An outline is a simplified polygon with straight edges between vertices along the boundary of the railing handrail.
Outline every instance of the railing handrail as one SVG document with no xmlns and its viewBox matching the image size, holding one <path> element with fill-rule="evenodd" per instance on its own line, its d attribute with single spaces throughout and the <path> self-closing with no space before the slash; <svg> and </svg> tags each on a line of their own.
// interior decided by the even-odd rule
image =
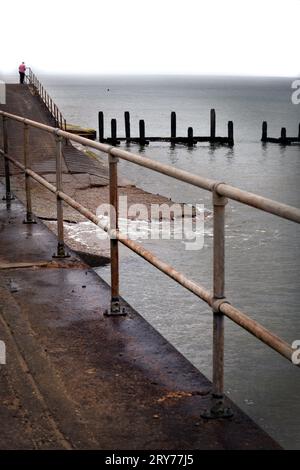
<svg viewBox="0 0 300 470">
<path fill-rule="evenodd" d="M 36 92 L 37 92 L 47 108 L 55 122 L 56 125 L 61 129 L 66 130 L 66 120 L 61 112 L 45 88 L 37 77 L 32 71 L 31 67 L 27 67 L 29 74 L 25 74 L 25 78 L 29 84 L 35 87 Z"/>
<path fill-rule="evenodd" d="M 292 362 L 294 350 L 289 344 L 252 319 L 236 307 L 232 306 L 225 296 L 224 288 L 225 272 L 224 252 L 225 240 L 225 206 L 228 198 L 300 224 L 300 210 L 296 208 L 239 189 L 220 181 L 208 179 L 152 160 L 102 143 L 97 143 L 85 138 L 15 115 L 0 110 L 3 121 L 3 150 L 0 149 L 0 155 L 4 156 L 6 185 L 6 199 L 11 200 L 9 162 L 13 163 L 25 173 L 27 217 L 31 220 L 31 201 L 29 177 L 34 179 L 57 196 L 58 257 L 65 257 L 63 229 L 63 201 L 109 234 L 111 239 L 111 314 L 122 314 L 119 308 L 119 265 L 118 242 L 123 244 L 168 276 L 203 300 L 213 309 L 213 405 L 207 416 L 213 417 L 228 416 L 228 409 L 223 406 L 224 384 L 224 315 L 240 326 L 287 359 Z M 213 293 L 176 270 L 139 244 L 128 238 L 118 230 L 118 188 L 117 167 L 118 157 L 209 191 L 213 194 L 214 219 L 213 256 L 214 272 Z M 113 227 L 109 229 L 95 214 L 62 191 L 62 137 L 105 152 L 109 155 L 110 203 L 113 207 L 116 215 Z M 28 137 L 29 127 L 34 127 L 56 135 L 56 187 L 44 178 L 29 168 L 28 163 L 29 158 Z M 6 122 L 7 118 L 23 123 L 24 127 L 24 165 L 8 154 L 8 139 Z"/>
<path fill-rule="evenodd" d="M 91 140 L 45 124 L 2 111 L 0 111 L 0 115 L 23 123 L 28 125 L 65 138 L 114 156 L 179 180 L 208 191 L 212 192 L 216 191 L 219 194 L 233 200 L 285 219 L 298 223 L 300 223 L 300 209 L 251 192 L 246 191 L 234 186 L 228 184 L 220 180 L 214 180 L 190 173 L 185 170 L 175 168 L 169 165 L 158 162 L 144 156 L 141 156 L 125 150 L 103 143 L 91 141 Z"/>
</svg>

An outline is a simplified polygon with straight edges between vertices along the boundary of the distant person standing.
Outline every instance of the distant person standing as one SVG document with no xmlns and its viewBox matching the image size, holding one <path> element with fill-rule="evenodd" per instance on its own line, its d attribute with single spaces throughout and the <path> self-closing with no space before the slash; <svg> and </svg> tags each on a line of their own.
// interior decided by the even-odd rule
<svg viewBox="0 0 300 470">
<path fill-rule="evenodd" d="M 19 67 L 20 83 L 21 84 L 25 83 L 24 82 L 26 67 L 24 62 L 22 62 Z"/>
</svg>

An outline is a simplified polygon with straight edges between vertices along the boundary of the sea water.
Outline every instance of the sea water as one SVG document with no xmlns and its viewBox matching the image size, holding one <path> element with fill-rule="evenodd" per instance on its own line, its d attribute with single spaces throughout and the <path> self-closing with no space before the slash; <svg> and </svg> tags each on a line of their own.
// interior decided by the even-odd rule
<svg viewBox="0 0 300 470">
<path fill-rule="evenodd" d="M 292 79 L 274 78 L 167 76 L 135 76 L 67 77 L 43 76 L 42 81 L 68 121 L 75 124 L 97 128 L 97 111 L 104 111 L 106 136 L 110 136 L 110 120 L 115 117 L 118 122 L 118 135 L 124 136 L 124 110 L 131 113 L 131 135 L 138 135 L 138 120 L 145 119 L 147 135 L 170 136 L 170 112 L 177 111 L 177 134 L 186 136 L 188 127 L 193 126 L 195 135 L 209 135 L 209 110 L 215 108 L 217 116 L 217 135 L 227 135 L 227 121 L 234 120 L 235 144 L 233 148 L 202 143 L 191 149 L 181 145 L 172 146 L 162 143 L 152 143 L 143 149 L 136 145 L 131 145 L 129 150 L 145 155 L 157 161 L 207 177 L 223 181 L 276 200 L 300 207 L 300 145 L 283 147 L 275 144 L 264 145 L 260 142 L 262 120 L 268 121 L 268 135 L 279 138 L 281 126 L 287 127 L 287 136 L 297 136 L 300 117 L 300 105 L 292 104 Z M 300 338 L 300 307 L 299 282 L 300 266 L 299 225 L 230 201 L 226 208 L 226 295 L 233 304 L 289 343 Z M 300 448 L 300 378 L 299 369 L 227 319 L 225 327 L 225 392 L 264 429 L 286 448 Z M 135 308 L 198 368 L 210 378 L 212 374 L 212 315 L 208 306 L 128 250 L 122 247 L 120 264 L 121 294 Z M 203 249 L 196 251 L 187 251 L 181 240 L 143 240 L 143 245 L 192 279 L 212 289 L 212 219 L 205 220 L 205 236 Z M 204 191 L 126 162 L 121 162 L 120 171 L 138 186 L 148 191 L 170 197 L 173 201 L 204 205 L 207 209 L 211 209 L 211 194 Z M 97 272 L 109 282 L 110 266 L 98 268 Z"/>
</svg>

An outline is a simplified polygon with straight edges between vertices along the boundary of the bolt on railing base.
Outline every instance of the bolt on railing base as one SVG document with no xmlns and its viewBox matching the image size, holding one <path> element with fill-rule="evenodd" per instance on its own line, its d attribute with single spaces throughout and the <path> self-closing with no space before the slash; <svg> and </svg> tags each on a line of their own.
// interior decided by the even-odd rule
<svg viewBox="0 0 300 470">
<path fill-rule="evenodd" d="M 205 418 L 206 419 L 225 419 L 233 417 L 234 414 L 230 407 L 226 407 L 224 405 L 224 397 L 222 396 L 218 396 L 212 395 L 211 399 L 212 403 L 211 407 L 209 410 L 205 410 L 202 414 L 201 412 L 201 417 Z"/>
<path fill-rule="evenodd" d="M 110 307 L 104 311 L 104 315 L 107 316 L 123 316 L 127 315 L 127 313 L 125 309 L 125 307 L 121 307 L 119 299 L 118 298 L 116 299 L 112 299 L 111 302 Z"/>
<path fill-rule="evenodd" d="M 57 248 L 57 253 L 52 256 L 54 258 L 58 258 L 62 259 L 65 258 L 69 258 L 70 256 L 70 254 L 65 251 L 65 245 L 60 243 L 58 243 Z"/>
<path fill-rule="evenodd" d="M 4 201 L 11 201 L 15 199 L 15 196 L 11 193 L 6 193 L 5 197 L 4 195 L 2 199 Z"/>
<path fill-rule="evenodd" d="M 28 212 L 26 215 L 25 219 L 23 220 L 23 224 L 37 224 L 37 223 L 33 216 L 31 212 Z"/>
</svg>

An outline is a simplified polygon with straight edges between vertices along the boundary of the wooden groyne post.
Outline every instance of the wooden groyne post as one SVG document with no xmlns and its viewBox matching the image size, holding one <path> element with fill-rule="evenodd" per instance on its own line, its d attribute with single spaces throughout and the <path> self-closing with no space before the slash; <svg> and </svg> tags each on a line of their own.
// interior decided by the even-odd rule
<svg viewBox="0 0 300 470">
<path fill-rule="evenodd" d="M 280 139 L 282 144 L 285 145 L 287 142 L 287 134 L 286 129 L 287 128 L 283 127 L 281 129 L 281 134 Z"/>
<path fill-rule="evenodd" d="M 234 128 L 233 121 L 228 121 L 228 144 L 231 146 L 235 145 L 234 144 Z"/>
<path fill-rule="evenodd" d="M 172 111 L 174 112 L 171 112 L 171 142 L 174 143 L 176 142 L 176 112 Z"/>
<path fill-rule="evenodd" d="M 101 110 L 98 114 L 98 122 L 99 138 L 99 142 L 104 142 L 104 115 L 102 111 Z"/>
<path fill-rule="evenodd" d="M 111 141 L 112 145 L 116 145 L 118 143 L 117 140 L 117 121 L 114 117 L 112 120 L 111 118 Z"/>
<path fill-rule="evenodd" d="M 130 143 L 131 134 L 130 127 L 130 113 L 127 111 L 126 110 L 124 114 L 125 124 L 125 131 L 126 143 Z"/>
<path fill-rule="evenodd" d="M 216 114 L 215 109 L 211 109 L 210 112 L 210 139 L 213 141 L 215 139 L 216 135 Z"/>
<path fill-rule="evenodd" d="M 192 127 L 188 127 L 188 134 L 187 132 L 188 138 L 188 147 L 193 147 L 194 143 L 193 129 Z"/>
<path fill-rule="evenodd" d="M 267 122 L 265 121 L 263 121 L 262 126 L 262 136 L 261 141 L 263 142 L 267 142 Z"/>
<path fill-rule="evenodd" d="M 149 143 L 150 142 L 146 140 L 145 135 L 145 121 L 143 120 L 139 120 L 139 142 L 141 146 L 148 145 Z"/>
</svg>

